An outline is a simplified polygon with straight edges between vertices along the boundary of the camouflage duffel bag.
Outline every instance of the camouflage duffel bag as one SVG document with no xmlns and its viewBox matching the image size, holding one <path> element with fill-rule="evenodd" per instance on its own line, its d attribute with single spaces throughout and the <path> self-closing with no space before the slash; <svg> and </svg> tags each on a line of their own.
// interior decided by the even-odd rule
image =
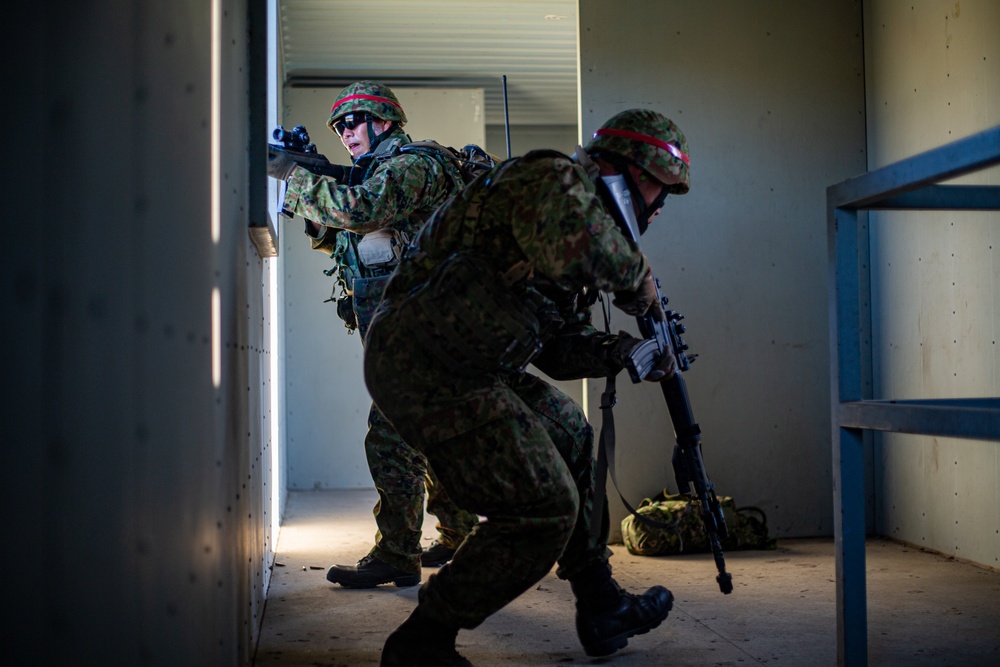
<svg viewBox="0 0 1000 667">
<path fill-rule="evenodd" d="M 623 541 L 628 551 L 633 555 L 658 556 L 712 551 L 701 519 L 700 500 L 689 500 L 685 495 L 669 494 L 665 490 L 652 498 L 645 498 L 636 510 L 637 514 L 662 524 L 671 524 L 674 528 L 650 525 L 630 514 L 623 519 L 621 526 Z M 776 549 L 776 539 L 769 536 L 765 513 L 757 507 L 747 507 L 737 508 L 732 497 L 718 496 L 729 535 L 721 540 L 723 550 Z"/>
</svg>

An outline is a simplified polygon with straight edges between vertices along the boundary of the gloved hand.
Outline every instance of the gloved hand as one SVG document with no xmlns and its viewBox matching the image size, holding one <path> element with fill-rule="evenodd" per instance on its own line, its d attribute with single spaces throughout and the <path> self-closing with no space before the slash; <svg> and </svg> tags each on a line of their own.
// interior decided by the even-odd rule
<svg viewBox="0 0 1000 667">
<path fill-rule="evenodd" d="M 630 353 L 644 341 L 621 330 L 618 335 L 618 340 L 611 348 L 609 352 L 610 360 L 623 368 L 627 367 Z M 655 382 L 671 377 L 678 371 L 677 360 L 672 350 L 667 349 L 665 353 L 658 359 L 653 367 L 643 380 Z"/>
<path fill-rule="evenodd" d="M 269 153 L 267 168 L 267 173 L 269 177 L 274 178 L 278 180 L 287 181 L 296 165 L 295 161 L 286 154 L 278 152 Z"/>
<path fill-rule="evenodd" d="M 648 315 L 652 317 L 654 321 L 661 322 L 665 319 L 659 300 L 656 284 L 651 270 L 648 267 L 636 292 L 615 292 L 615 297 L 612 301 L 613 305 L 630 315 L 637 316 Z"/>
</svg>

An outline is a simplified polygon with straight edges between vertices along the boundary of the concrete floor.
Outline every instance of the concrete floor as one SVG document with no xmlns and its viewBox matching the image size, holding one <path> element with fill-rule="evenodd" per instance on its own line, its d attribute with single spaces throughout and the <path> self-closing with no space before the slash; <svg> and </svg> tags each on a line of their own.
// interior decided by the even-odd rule
<svg viewBox="0 0 1000 667">
<path fill-rule="evenodd" d="M 551 574 L 475 630 L 459 632 L 458 649 L 478 667 L 551 665 L 773 665 L 810 667 L 836 664 L 835 571 L 832 539 L 781 539 L 776 551 L 747 551 L 726 553 L 727 568 L 734 578 L 734 593 L 723 597 L 714 581 L 716 570 L 709 554 L 652 558 L 633 556 L 621 545 L 612 545 L 615 577 L 628 591 L 639 592 L 656 583 L 669 587 L 676 597 L 669 619 L 650 633 L 632 638 L 626 648 L 607 658 L 588 658 L 578 644 L 574 628 L 572 596 L 568 584 Z M 375 527 L 370 511 L 376 498 L 373 490 L 291 492 L 281 533 L 254 666 L 261 667 L 378 665 L 383 640 L 415 607 L 418 587 L 351 590 L 327 583 L 324 575 L 332 563 L 352 564 L 369 550 Z M 892 542 L 875 540 L 867 546 L 869 664 L 881 666 L 1000 666 L 1000 573 Z M 433 520 L 426 520 L 424 533 L 427 544 L 433 539 Z"/>
</svg>

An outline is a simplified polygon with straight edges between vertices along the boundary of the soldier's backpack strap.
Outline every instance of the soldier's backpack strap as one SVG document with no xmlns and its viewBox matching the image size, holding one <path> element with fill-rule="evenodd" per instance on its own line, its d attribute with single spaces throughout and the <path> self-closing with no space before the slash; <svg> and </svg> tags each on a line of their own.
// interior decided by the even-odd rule
<svg viewBox="0 0 1000 667">
<path fill-rule="evenodd" d="M 460 189 L 466 185 L 469 181 L 466 174 L 463 170 L 461 161 L 459 156 L 453 148 L 445 146 L 433 140 L 423 140 L 419 141 L 412 141 L 399 147 L 399 152 L 424 155 L 438 161 L 441 165 L 446 167 L 450 165 L 452 168 L 446 171 L 456 187 Z"/>
<path fill-rule="evenodd" d="M 476 144 L 468 144 L 460 150 L 441 144 L 433 140 L 412 141 L 401 147 L 400 151 L 404 153 L 414 153 L 427 155 L 437 160 L 441 163 L 450 165 L 458 175 L 456 186 L 463 187 L 472 182 L 481 174 L 493 168 L 498 164 L 499 160 Z"/>
<path fill-rule="evenodd" d="M 411 142 L 401 147 L 401 152 L 428 152 L 439 153 L 451 160 L 458 160 L 459 156 L 453 148 L 445 146 L 433 140 L 421 140 Z"/>
</svg>

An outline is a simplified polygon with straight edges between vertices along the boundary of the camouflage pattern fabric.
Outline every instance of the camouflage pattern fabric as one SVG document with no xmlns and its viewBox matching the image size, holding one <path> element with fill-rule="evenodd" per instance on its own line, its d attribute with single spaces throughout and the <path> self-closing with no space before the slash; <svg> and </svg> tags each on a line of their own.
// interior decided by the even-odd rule
<svg viewBox="0 0 1000 667">
<path fill-rule="evenodd" d="M 594 137 L 587 145 L 586 150 L 589 155 L 610 158 L 614 156 L 639 165 L 662 183 L 667 184 L 670 194 L 685 195 L 690 189 L 690 152 L 684 135 L 674 122 L 657 112 L 646 109 L 631 109 L 617 114 L 607 121 L 595 132 Z M 647 140 L 636 140 L 636 135 L 643 135 Z"/>
<path fill-rule="evenodd" d="M 438 541 L 447 548 L 456 549 L 479 521 L 477 516 L 461 509 L 453 502 L 430 468 L 424 455 L 407 444 L 372 403 L 368 420 L 369 429 L 364 442 L 367 461 L 379 498 L 373 510 L 377 528 L 375 543 L 369 554 L 405 572 L 420 573 L 420 563 L 422 527 L 426 491 L 427 511 L 437 518 Z"/>
<path fill-rule="evenodd" d="M 331 131 L 335 131 L 333 125 L 336 120 L 349 113 L 367 112 L 382 120 L 398 121 L 400 126 L 405 125 L 407 120 L 405 113 L 396 96 L 389 87 L 375 81 L 358 81 L 347 86 L 338 95 L 331 109 L 331 115 L 327 124 Z"/>
<path fill-rule="evenodd" d="M 425 583 L 420 592 L 420 607 L 430 618 L 471 629 L 536 582 L 558 562 L 557 576 L 569 578 L 607 559 L 606 535 L 597 541 L 590 537 L 589 518 L 593 510 L 593 432 L 577 403 L 550 385 L 498 359 L 492 369 L 455 368 L 447 360 L 505 350 L 516 339 L 490 340 L 510 334 L 511 322 L 522 321 L 538 345 L 531 362 L 554 379 L 601 377 L 621 369 L 604 351 L 618 337 L 598 332 L 590 323 L 588 290 L 636 290 L 647 265 L 644 257 L 624 239 L 604 210 L 587 175 L 569 159 L 545 153 L 506 162 L 472 184 L 428 222 L 392 277 L 367 335 L 365 360 L 366 380 L 376 402 L 406 440 L 422 452 L 457 504 L 487 518 L 471 532 L 452 560 Z M 441 281 L 454 266 L 464 267 L 463 280 L 479 271 L 485 278 L 474 289 L 450 282 L 470 299 L 448 297 Z M 494 303 L 511 307 L 513 312 L 495 312 L 471 298 L 486 290 Z"/>
<path fill-rule="evenodd" d="M 652 498 L 645 498 L 636 509 L 637 514 L 660 523 L 676 525 L 672 528 L 662 527 L 648 524 L 630 514 L 622 520 L 621 527 L 624 545 L 631 554 L 646 556 L 656 556 L 708 552 L 711 548 L 701 517 L 701 504 L 699 500 L 689 500 L 686 496 L 664 492 Z M 776 539 L 769 535 L 764 512 L 757 508 L 737 508 L 732 497 L 718 496 L 729 535 L 721 540 L 721 547 L 726 551 L 752 549 L 776 549 Z"/>
<path fill-rule="evenodd" d="M 393 228 L 412 236 L 435 208 L 447 199 L 461 182 L 461 177 L 454 165 L 425 154 L 409 153 L 396 153 L 392 149 L 410 141 L 407 135 L 398 128 L 378 146 L 389 155 L 385 160 L 376 152 L 372 174 L 360 185 L 350 187 L 340 186 L 329 178 L 318 176 L 297 166 L 288 180 L 283 207 L 290 212 L 334 230 L 345 230 L 361 234 L 385 228 Z"/>
<path fill-rule="evenodd" d="M 360 186 L 346 187 L 302 169 L 295 169 L 287 184 L 284 206 L 295 214 L 323 225 L 323 232 L 311 241 L 314 249 L 332 254 L 340 285 L 362 342 L 391 270 L 366 267 L 357 259 L 357 241 L 366 233 L 390 227 L 411 237 L 432 211 L 455 191 L 462 179 L 453 165 L 428 155 L 400 155 L 397 148 L 410 139 L 398 128 L 380 144 L 368 167 L 370 174 Z M 439 539 L 445 546 L 457 547 L 479 519 L 455 505 L 434 478 L 423 454 L 408 445 L 372 403 L 365 442 L 366 457 L 379 498 L 373 510 L 377 527 L 373 556 L 399 569 L 418 574 L 425 492 L 429 511 L 438 518 Z"/>
<path fill-rule="evenodd" d="M 391 269 L 366 267 L 358 260 L 357 245 L 364 233 L 384 229 L 396 229 L 409 240 L 435 209 L 462 186 L 462 176 L 454 163 L 430 154 L 400 154 L 399 149 L 411 140 L 398 126 L 381 141 L 374 154 L 357 159 L 356 168 L 366 168 L 364 183 L 353 187 L 342 187 L 330 179 L 318 176 L 300 168 L 294 170 L 287 183 L 283 209 L 323 226 L 323 231 L 315 238 L 309 233 L 313 249 L 330 254 L 336 266 L 327 275 L 337 274 L 332 299 L 338 299 L 338 312 L 350 330 L 358 327 L 351 314 L 355 279 L 387 276 Z"/>
</svg>

